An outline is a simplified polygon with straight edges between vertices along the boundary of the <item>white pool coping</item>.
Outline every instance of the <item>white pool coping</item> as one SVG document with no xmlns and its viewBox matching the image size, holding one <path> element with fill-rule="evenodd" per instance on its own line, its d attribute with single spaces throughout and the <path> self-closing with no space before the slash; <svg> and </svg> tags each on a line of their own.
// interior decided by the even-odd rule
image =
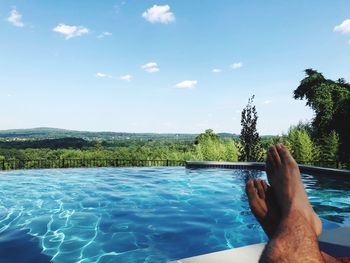
<svg viewBox="0 0 350 263">
<path fill-rule="evenodd" d="M 248 263 L 256 263 L 259 259 L 262 252 L 265 246 L 265 243 L 261 243 L 259 244 L 251 245 L 238 248 L 230 249 L 222 251 L 207 254 L 191 257 L 170 262 L 171 263 L 233 263 L 237 262 Z"/>
<path fill-rule="evenodd" d="M 257 263 L 264 248 L 267 243 L 262 243 L 258 244 L 252 245 L 236 248 L 221 251 L 197 256 L 181 259 L 170 262 L 171 263 Z M 337 257 L 350 257 L 350 227 L 342 227 L 323 232 L 319 239 L 320 246 L 322 250 L 331 255 Z"/>
</svg>

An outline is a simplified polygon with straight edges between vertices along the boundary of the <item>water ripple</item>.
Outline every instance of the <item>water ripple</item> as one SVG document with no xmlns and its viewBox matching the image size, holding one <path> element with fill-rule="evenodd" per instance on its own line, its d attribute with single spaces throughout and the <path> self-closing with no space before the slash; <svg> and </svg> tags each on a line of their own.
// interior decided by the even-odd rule
<svg viewBox="0 0 350 263">
<path fill-rule="evenodd" d="M 43 255 L 40 262 L 111 262 L 161 262 L 264 241 L 266 237 L 250 212 L 244 190 L 244 183 L 250 178 L 267 178 L 264 172 L 217 169 L 187 170 L 183 168 L 113 168 L 33 170 L 2 172 L 0 179 L 2 190 L 0 194 L 0 251 L 6 251 L 8 262 L 18 261 L 18 257 L 33 258 L 34 253 Z M 322 177 L 317 178 L 308 175 L 303 177 L 311 201 L 327 228 L 349 223 L 350 219 L 350 198 L 347 193 L 350 189 L 350 182 L 344 181 L 340 183 L 339 179 Z M 20 244 L 26 247 L 21 254 L 8 250 L 8 246 L 16 247 Z"/>
</svg>

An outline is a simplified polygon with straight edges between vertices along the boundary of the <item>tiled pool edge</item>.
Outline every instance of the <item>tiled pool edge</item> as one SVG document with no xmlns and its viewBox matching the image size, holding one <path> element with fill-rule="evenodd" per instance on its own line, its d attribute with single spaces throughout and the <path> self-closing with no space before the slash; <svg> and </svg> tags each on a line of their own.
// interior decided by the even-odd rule
<svg viewBox="0 0 350 263">
<path fill-rule="evenodd" d="M 188 169 L 205 168 L 213 168 L 236 169 L 243 169 L 258 170 L 265 171 L 265 163 L 261 162 L 228 162 L 206 161 L 187 161 L 185 165 Z M 326 168 L 314 166 L 303 165 L 299 165 L 299 168 L 302 173 L 313 175 L 318 175 L 341 176 L 346 176 L 350 179 L 350 170 L 345 170 L 330 168 Z"/>
</svg>

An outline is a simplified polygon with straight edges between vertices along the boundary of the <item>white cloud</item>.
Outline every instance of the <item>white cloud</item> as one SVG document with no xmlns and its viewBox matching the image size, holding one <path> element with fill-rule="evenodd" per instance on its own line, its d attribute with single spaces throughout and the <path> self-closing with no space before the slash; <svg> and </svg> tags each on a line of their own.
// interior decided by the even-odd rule
<svg viewBox="0 0 350 263">
<path fill-rule="evenodd" d="M 167 24 L 171 22 L 175 21 L 175 15 L 171 12 L 170 11 L 170 7 L 169 5 L 157 6 L 159 5 L 154 5 L 154 6 L 146 10 L 142 15 L 142 17 L 146 19 L 148 22 L 153 23 L 160 23 Z"/>
<path fill-rule="evenodd" d="M 337 32 L 346 33 L 350 33 L 350 19 L 345 19 L 347 20 L 344 20 L 341 24 L 334 27 L 334 31 Z"/>
<path fill-rule="evenodd" d="M 146 72 L 153 73 L 157 72 L 159 71 L 159 67 L 158 67 L 157 63 L 153 62 L 150 62 L 144 65 L 142 65 L 142 70 L 143 68 Z"/>
<path fill-rule="evenodd" d="M 85 27 L 81 26 L 72 26 L 61 23 L 54 28 L 53 27 L 53 31 L 61 34 L 64 35 L 67 40 L 71 38 L 81 36 L 85 34 L 89 33 L 89 29 Z"/>
<path fill-rule="evenodd" d="M 110 32 L 105 32 L 101 33 L 101 34 L 96 37 L 98 38 L 102 38 L 112 36 L 112 33 Z"/>
<path fill-rule="evenodd" d="M 10 13 L 10 15 L 7 19 L 7 21 L 14 25 L 14 26 L 19 27 L 24 27 L 24 23 L 22 21 L 22 15 L 14 8 L 13 8 Z"/>
<path fill-rule="evenodd" d="M 243 67 L 243 63 L 241 62 L 237 62 L 232 64 L 229 66 L 233 69 L 238 69 Z"/>
<path fill-rule="evenodd" d="M 196 80 L 186 80 L 184 81 L 183 81 L 175 85 L 176 88 L 182 89 L 186 89 L 195 88 L 196 84 L 197 86 L 198 81 Z"/>
<path fill-rule="evenodd" d="M 95 77 L 100 78 L 111 78 L 112 76 L 108 74 L 100 72 L 97 72 L 95 75 Z"/>
<path fill-rule="evenodd" d="M 132 79 L 132 76 L 128 74 L 126 75 L 120 76 L 120 80 L 129 81 Z"/>
<path fill-rule="evenodd" d="M 219 69 L 214 69 L 213 68 L 212 73 L 219 73 L 223 70 Z"/>
<path fill-rule="evenodd" d="M 271 103 L 273 101 L 269 100 L 264 100 L 266 101 L 262 101 L 264 102 L 262 103 L 266 105 Z"/>
</svg>

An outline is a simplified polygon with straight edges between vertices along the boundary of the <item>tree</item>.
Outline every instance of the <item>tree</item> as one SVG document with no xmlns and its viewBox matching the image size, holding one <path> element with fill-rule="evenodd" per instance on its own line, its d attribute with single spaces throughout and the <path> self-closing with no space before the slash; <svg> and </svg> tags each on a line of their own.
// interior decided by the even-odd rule
<svg viewBox="0 0 350 263">
<path fill-rule="evenodd" d="M 249 100 L 248 98 L 248 103 L 241 113 L 241 125 L 242 127 L 240 137 L 241 148 L 240 151 L 240 161 L 257 161 L 261 160 L 262 156 L 262 149 L 259 134 L 257 130 L 257 123 L 258 117 L 255 105 L 253 105 L 253 101 L 255 96 L 253 95 Z"/>
<path fill-rule="evenodd" d="M 291 127 L 288 134 L 287 139 L 289 142 L 289 147 L 291 151 L 293 156 L 297 161 L 298 162 L 306 164 L 310 164 L 314 159 L 315 152 L 315 148 L 311 138 L 308 132 L 305 128 L 302 128 L 297 126 L 295 127 Z"/>
<path fill-rule="evenodd" d="M 350 131 L 349 127 L 350 115 L 350 84 L 343 79 L 339 79 L 335 81 L 326 78 L 320 73 L 312 69 L 305 69 L 306 76 L 294 92 L 294 99 L 306 99 L 306 105 L 310 106 L 314 111 L 315 115 L 312 121 L 312 136 L 315 142 L 321 147 L 324 142 L 325 138 L 330 135 L 333 130 L 339 135 L 339 153 L 340 159 L 344 162 L 349 162 L 350 158 Z"/>
<path fill-rule="evenodd" d="M 196 149 L 197 159 L 202 160 L 220 160 L 219 152 L 220 150 L 220 144 L 221 140 L 219 136 L 211 129 L 207 129 L 204 133 L 199 134 L 195 139 L 195 145 Z"/>
<path fill-rule="evenodd" d="M 235 141 L 231 139 L 230 139 L 226 141 L 225 142 L 225 156 L 224 160 L 229 161 L 234 161 L 234 162 L 238 160 L 238 155 L 239 155 L 237 147 Z"/>
<path fill-rule="evenodd" d="M 329 134 L 324 136 L 321 140 L 322 142 L 320 146 L 320 153 L 319 151 L 320 160 L 327 162 L 328 167 L 329 166 L 335 166 L 338 159 L 339 138 L 338 134 L 333 130 Z"/>
<path fill-rule="evenodd" d="M 226 140 L 222 140 L 219 135 L 215 134 L 212 129 L 209 129 L 202 133 L 197 136 L 195 141 L 196 157 L 198 160 L 227 161 L 237 161 L 238 157 L 238 152 L 236 144 L 232 139 Z"/>
<path fill-rule="evenodd" d="M 209 139 L 213 140 L 214 141 L 218 141 L 220 140 L 220 136 L 214 133 L 215 132 L 211 129 L 206 129 L 204 133 L 199 134 L 195 139 L 195 143 L 196 145 L 200 143 L 208 140 Z"/>
</svg>

